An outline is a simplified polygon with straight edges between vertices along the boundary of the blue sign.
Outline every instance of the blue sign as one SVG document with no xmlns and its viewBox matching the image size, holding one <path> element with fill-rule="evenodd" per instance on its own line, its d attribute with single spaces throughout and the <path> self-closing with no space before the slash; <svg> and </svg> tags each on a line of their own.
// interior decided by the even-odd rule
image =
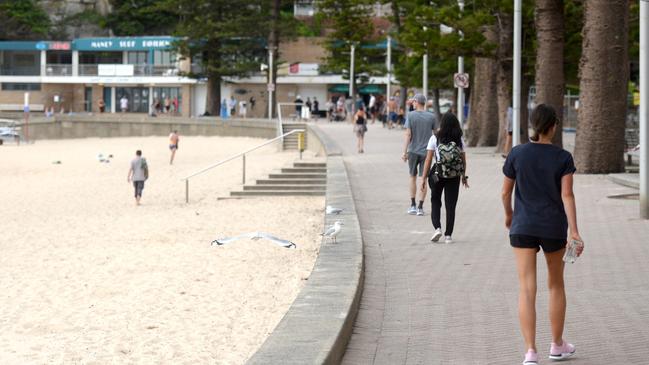
<svg viewBox="0 0 649 365">
<path fill-rule="evenodd" d="M 77 39 L 73 41 L 73 49 L 83 51 L 90 51 L 94 50 L 101 51 L 124 51 L 133 50 L 131 51 L 144 50 L 169 49 L 175 38 L 168 36 L 161 37 L 133 37 L 111 38 L 91 38 Z"/>
</svg>

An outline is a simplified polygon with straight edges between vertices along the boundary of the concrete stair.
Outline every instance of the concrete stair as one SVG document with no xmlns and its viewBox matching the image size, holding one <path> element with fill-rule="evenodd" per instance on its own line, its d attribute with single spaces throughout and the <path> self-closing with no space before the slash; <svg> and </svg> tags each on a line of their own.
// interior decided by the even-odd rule
<svg viewBox="0 0 649 365">
<path fill-rule="evenodd" d="M 298 132 L 283 138 L 283 146 L 284 150 L 298 150 Z M 306 123 L 285 123 L 282 125 L 283 129 L 283 133 L 287 133 L 293 130 L 300 129 L 306 130 Z M 307 136 L 305 131 L 304 135 L 305 141 L 305 146 L 307 142 Z"/>
<path fill-rule="evenodd" d="M 324 196 L 326 192 L 326 162 L 307 162 L 301 161 L 294 163 L 293 167 L 283 168 L 278 172 L 269 174 L 269 178 L 257 180 L 254 185 L 244 185 L 243 190 L 230 192 L 230 197 L 237 197 L 272 196 Z"/>
</svg>

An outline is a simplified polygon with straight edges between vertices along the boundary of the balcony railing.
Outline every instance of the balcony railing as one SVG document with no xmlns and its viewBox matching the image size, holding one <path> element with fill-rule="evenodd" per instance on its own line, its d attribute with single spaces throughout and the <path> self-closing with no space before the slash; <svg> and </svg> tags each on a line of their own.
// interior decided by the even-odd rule
<svg viewBox="0 0 649 365">
<path fill-rule="evenodd" d="M 117 64 L 113 65 L 81 64 L 79 67 L 79 75 L 84 76 L 119 76 L 123 77 L 134 76 L 178 76 L 179 71 L 175 65 L 131 65 Z"/>
<path fill-rule="evenodd" d="M 72 74 L 72 65 L 70 64 L 47 64 L 46 67 L 46 75 L 49 76 L 71 76 Z"/>
<path fill-rule="evenodd" d="M 0 69 L 0 74 L 7 76 L 40 76 L 40 66 L 16 66 L 10 67 L 6 66 L 2 66 Z"/>
</svg>

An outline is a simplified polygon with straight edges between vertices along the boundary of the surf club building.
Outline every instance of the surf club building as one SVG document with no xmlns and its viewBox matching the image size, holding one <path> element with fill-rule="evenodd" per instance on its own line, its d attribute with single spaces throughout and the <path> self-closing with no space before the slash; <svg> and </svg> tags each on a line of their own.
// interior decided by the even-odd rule
<svg viewBox="0 0 649 365">
<path fill-rule="evenodd" d="M 172 49 L 173 36 L 149 37 L 83 38 L 68 41 L 0 41 L 0 111 L 22 111 L 26 101 L 32 111 L 44 111 L 53 108 L 54 112 L 100 112 L 100 104 L 104 103 L 104 111 L 108 113 L 121 112 L 121 99 L 127 99 L 128 112 L 149 113 L 156 99 L 164 109 L 165 102 L 175 115 L 194 116 L 205 110 L 205 94 L 195 97 L 198 80 L 181 75 L 191 72 L 191 60 L 178 57 Z"/>
</svg>

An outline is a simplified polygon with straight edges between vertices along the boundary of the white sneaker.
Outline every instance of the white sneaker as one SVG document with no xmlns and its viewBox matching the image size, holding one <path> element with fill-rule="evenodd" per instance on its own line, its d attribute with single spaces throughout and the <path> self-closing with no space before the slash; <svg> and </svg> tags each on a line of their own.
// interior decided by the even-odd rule
<svg viewBox="0 0 649 365">
<path fill-rule="evenodd" d="M 441 228 L 437 228 L 434 233 L 430 240 L 433 242 L 438 242 L 442 235 Z"/>
<path fill-rule="evenodd" d="M 416 215 L 417 213 L 417 209 L 415 205 L 413 205 L 408 209 L 407 213 L 410 215 Z"/>
<path fill-rule="evenodd" d="M 416 214 L 418 216 L 424 216 L 425 214 L 423 208 L 418 208 Z"/>
<path fill-rule="evenodd" d="M 445 236 L 445 243 L 448 244 L 452 244 L 453 242 L 452 237 L 450 236 Z"/>
</svg>

